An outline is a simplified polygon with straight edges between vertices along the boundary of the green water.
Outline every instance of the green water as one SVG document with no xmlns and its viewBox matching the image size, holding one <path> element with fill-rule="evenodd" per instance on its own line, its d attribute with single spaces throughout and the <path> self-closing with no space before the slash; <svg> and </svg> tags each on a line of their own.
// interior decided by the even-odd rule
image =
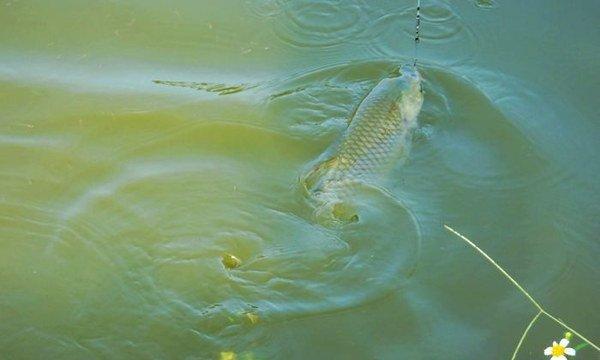
<svg viewBox="0 0 600 360">
<path fill-rule="evenodd" d="M 397 164 L 381 186 L 360 192 L 361 221 L 339 228 L 318 224 L 297 180 L 345 129 L 346 121 L 365 94 L 398 63 L 412 61 L 414 1 L 322 0 L 186 1 L 0 1 L 0 359 L 219 359 L 223 350 L 244 359 L 508 359 L 535 309 L 494 269 L 441 226 L 447 224 L 468 235 L 508 270 L 547 308 L 596 343 L 600 340 L 599 237 L 600 192 L 598 80 L 600 7 L 596 1 L 422 1 L 422 41 L 419 54 L 425 99 L 408 159 Z M 543 359 L 543 349 L 564 331 L 549 320 L 539 320 L 524 343 L 519 359 Z M 152 80 L 199 82 L 241 85 L 230 95 L 156 83 Z M 241 266 L 228 270 L 220 261 L 227 252 L 241 259 Z M 588 346 L 576 358 L 591 359 L 598 355 Z"/>
</svg>

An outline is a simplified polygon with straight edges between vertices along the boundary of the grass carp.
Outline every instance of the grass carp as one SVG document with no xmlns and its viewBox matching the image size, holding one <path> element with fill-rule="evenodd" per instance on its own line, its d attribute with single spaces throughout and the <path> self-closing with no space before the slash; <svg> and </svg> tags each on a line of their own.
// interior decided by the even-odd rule
<svg viewBox="0 0 600 360">
<path fill-rule="evenodd" d="M 380 81 L 361 102 L 352 116 L 348 127 L 339 141 L 330 147 L 320 158 L 325 159 L 312 168 L 300 181 L 312 199 L 316 201 L 316 212 L 318 216 L 324 215 L 335 220 L 348 221 L 355 221 L 359 219 L 356 214 L 345 214 L 343 198 L 349 195 L 352 185 L 358 183 L 372 183 L 387 172 L 398 158 L 407 154 L 410 146 L 412 132 L 417 125 L 417 118 L 423 102 L 423 95 L 421 89 L 421 78 L 416 68 L 409 66 L 403 66 L 398 74 Z"/>
</svg>

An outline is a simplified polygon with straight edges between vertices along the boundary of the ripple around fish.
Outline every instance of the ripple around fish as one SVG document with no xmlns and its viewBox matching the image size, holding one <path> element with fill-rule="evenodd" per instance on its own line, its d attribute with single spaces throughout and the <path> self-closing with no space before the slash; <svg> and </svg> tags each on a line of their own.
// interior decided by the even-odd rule
<svg viewBox="0 0 600 360">
<path fill-rule="evenodd" d="M 248 264 L 246 269 L 234 274 L 248 283 L 260 284 L 265 276 L 272 278 L 265 286 L 276 296 L 272 299 L 265 299 L 262 294 L 266 289 L 258 289 L 252 302 L 269 318 L 298 316 L 338 310 L 359 305 L 367 301 L 376 299 L 402 285 L 412 273 L 417 262 L 420 239 L 419 227 L 412 215 L 397 201 L 375 188 L 363 187 L 358 189 L 350 204 L 360 215 L 360 223 L 351 226 L 339 228 L 324 228 L 313 223 L 312 217 L 306 220 L 283 213 L 278 214 L 287 223 L 298 226 L 299 235 L 303 240 L 302 248 L 294 249 L 287 245 L 278 247 L 277 251 L 269 256 L 261 257 Z M 334 245 L 324 249 L 323 243 Z"/>
<path fill-rule="evenodd" d="M 515 124 L 515 120 L 508 117 L 491 97 L 472 82 L 444 68 L 433 65 L 423 64 L 420 69 L 424 78 L 425 100 L 422 112 L 419 117 L 420 126 L 426 128 L 426 134 L 417 135 L 417 145 L 413 157 L 418 158 L 418 163 L 432 166 L 433 162 L 443 161 L 443 176 L 448 180 L 452 177 L 456 177 L 460 186 L 491 190 L 508 191 L 549 182 L 554 177 L 547 161 L 529 137 Z"/>
<path fill-rule="evenodd" d="M 315 1 L 309 0 L 286 2 L 281 4 L 281 12 L 273 18 L 275 34 L 284 42 L 299 47 L 322 47 L 334 45 L 352 38 L 365 31 L 366 27 L 364 4 L 359 0 L 340 1 L 322 0 Z"/>
<path fill-rule="evenodd" d="M 326 138 L 330 140 L 331 136 L 346 126 L 351 113 L 364 97 L 381 78 L 391 73 L 397 67 L 398 62 L 386 60 L 369 60 L 371 61 L 348 62 L 305 71 L 270 84 L 265 89 L 272 94 L 266 99 L 265 109 L 271 116 L 279 121 L 278 125 L 286 128 L 286 132 L 294 133 L 300 136 L 311 136 L 318 139 Z"/>
<path fill-rule="evenodd" d="M 235 161 L 210 161 L 203 159 L 192 162 L 181 161 L 132 163 L 119 174 L 100 182 L 65 208 L 57 235 L 60 239 L 49 252 L 75 268 L 84 267 L 76 278 L 88 279 L 84 285 L 73 285 L 73 293 L 92 298 L 97 291 L 110 289 L 139 300 L 139 306 L 150 314 L 164 308 L 181 315 L 196 332 L 221 343 L 215 336 L 238 333 L 248 311 L 256 312 L 262 319 L 271 321 L 341 309 L 375 299 L 398 287 L 413 272 L 420 236 L 413 218 L 396 200 L 368 187 L 357 198 L 357 206 L 361 212 L 361 223 L 343 230 L 323 228 L 300 215 L 294 191 L 289 193 L 289 200 L 282 202 L 278 195 L 268 191 L 278 186 L 264 178 L 263 171 Z M 242 267 L 232 270 L 224 269 L 219 258 L 228 251 L 243 259 Z"/>
<path fill-rule="evenodd" d="M 237 93 L 251 89 L 257 89 L 253 96 L 262 97 L 262 104 L 270 119 L 276 119 L 277 123 L 268 124 L 269 128 L 279 129 L 283 127 L 285 132 L 298 136 L 303 136 L 311 134 L 319 138 L 331 136 L 331 131 L 338 131 L 340 126 L 345 126 L 350 114 L 360 101 L 382 77 L 388 76 L 399 64 L 411 61 L 411 59 L 400 57 L 396 61 L 384 60 L 351 61 L 303 71 L 283 78 L 250 84 L 226 84 L 198 82 L 155 80 L 157 84 L 198 89 L 225 94 Z"/>
<path fill-rule="evenodd" d="M 572 225 L 562 222 L 572 210 L 566 210 L 564 203 L 559 197 L 569 177 L 547 157 L 513 112 L 505 109 L 521 108 L 528 99 L 526 91 L 518 92 L 513 86 L 511 96 L 506 96 L 502 83 L 506 79 L 505 74 L 485 83 L 478 83 L 446 68 L 424 63 L 421 67 L 421 73 L 424 78 L 425 102 L 419 118 L 420 127 L 427 126 L 427 134 L 418 136 L 408 165 L 394 170 L 393 177 L 394 181 L 390 186 L 393 191 L 413 199 L 410 203 L 422 222 L 437 228 L 444 223 L 461 223 L 473 224 L 482 229 L 482 238 L 477 239 L 477 231 L 471 231 L 474 240 L 481 240 L 481 246 L 510 260 L 519 271 L 520 277 L 530 290 L 549 288 L 556 277 L 569 270 L 570 258 L 561 255 L 561 239 L 555 228 L 572 229 Z M 490 238 L 492 230 L 505 245 L 494 250 L 494 243 L 486 243 L 485 237 Z M 540 273 L 539 269 L 552 262 L 552 269 Z M 447 237 L 442 229 L 434 236 Z M 483 200 L 490 204 L 472 205 Z M 553 199 L 545 205 L 545 199 Z M 510 226 L 511 232 L 503 231 Z M 486 84 L 493 84 L 491 90 Z M 536 106 L 534 101 L 528 106 Z"/>
</svg>

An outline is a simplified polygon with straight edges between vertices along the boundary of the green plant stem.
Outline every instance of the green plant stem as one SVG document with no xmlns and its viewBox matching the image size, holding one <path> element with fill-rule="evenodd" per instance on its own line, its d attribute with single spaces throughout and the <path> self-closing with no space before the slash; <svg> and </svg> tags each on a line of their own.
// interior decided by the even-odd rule
<svg viewBox="0 0 600 360">
<path fill-rule="evenodd" d="M 544 310 L 543 312 L 546 316 L 562 326 L 566 329 L 570 331 L 595 349 L 600 352 L 600 347 L 592 342 L 572 328 L 570 327 L 562 321 Z"/>
<path fill-rule="evenodd" d="M 517 354 L 521 347 L 523 342 L 532 326 L 543 313 L 542 311 L 539 311 L 532 319 L 529 323 L 522 335 L 515 349 L 511 358 L 511 360 L 517 359 L 516 358 Z"/>
<path fill-rule="evenodd" d="M 600 348 L 595 344 L 563 322 L 563 321 L 552 315 L 542 308 L 540 304 L 511 276 L 486 253 L 470 240 L 466 237 L 447 225 L 443 227 L 463 240 L 478 252 L 499 271 L 518 289 L 523 293 L 526 297 L 539 311 L 541 313 L 570 331 L 595 349 L 600 352 Z"/>
</svg>

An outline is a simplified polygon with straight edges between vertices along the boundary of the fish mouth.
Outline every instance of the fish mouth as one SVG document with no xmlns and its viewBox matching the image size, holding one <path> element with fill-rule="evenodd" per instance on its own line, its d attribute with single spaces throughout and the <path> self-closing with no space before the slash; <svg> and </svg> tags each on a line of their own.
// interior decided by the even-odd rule
<svg viewBox="0 0 600 360">
<path fill-rule="evenodd" d="M 401 76 L 414 82 L 415 81 L 420 81 L 421 79 L 420 75 L 416 67 L 412 65 L 402 65 L 400 69 L 400 74 Z"/>
<path fill-rule="evenodd" d="M 422 84 L 421 80 L 422 80 L 421 76 L 416 66 L 412 65 L 404 65 L 400 68 L 401 78 L 412 88 L 417 88 L 419 92 L 423 93 Z"/>
<path fill-rule="evenodd" d="M 421 82 L 422 78 L 417 68 L 413 65 L 405 64 L 394 69 L 393 73 L 389 75 L 388 81 L 400 90 L 403 91 L 417 91 L 422 93 L 422 86 Z"/>
</svg>

